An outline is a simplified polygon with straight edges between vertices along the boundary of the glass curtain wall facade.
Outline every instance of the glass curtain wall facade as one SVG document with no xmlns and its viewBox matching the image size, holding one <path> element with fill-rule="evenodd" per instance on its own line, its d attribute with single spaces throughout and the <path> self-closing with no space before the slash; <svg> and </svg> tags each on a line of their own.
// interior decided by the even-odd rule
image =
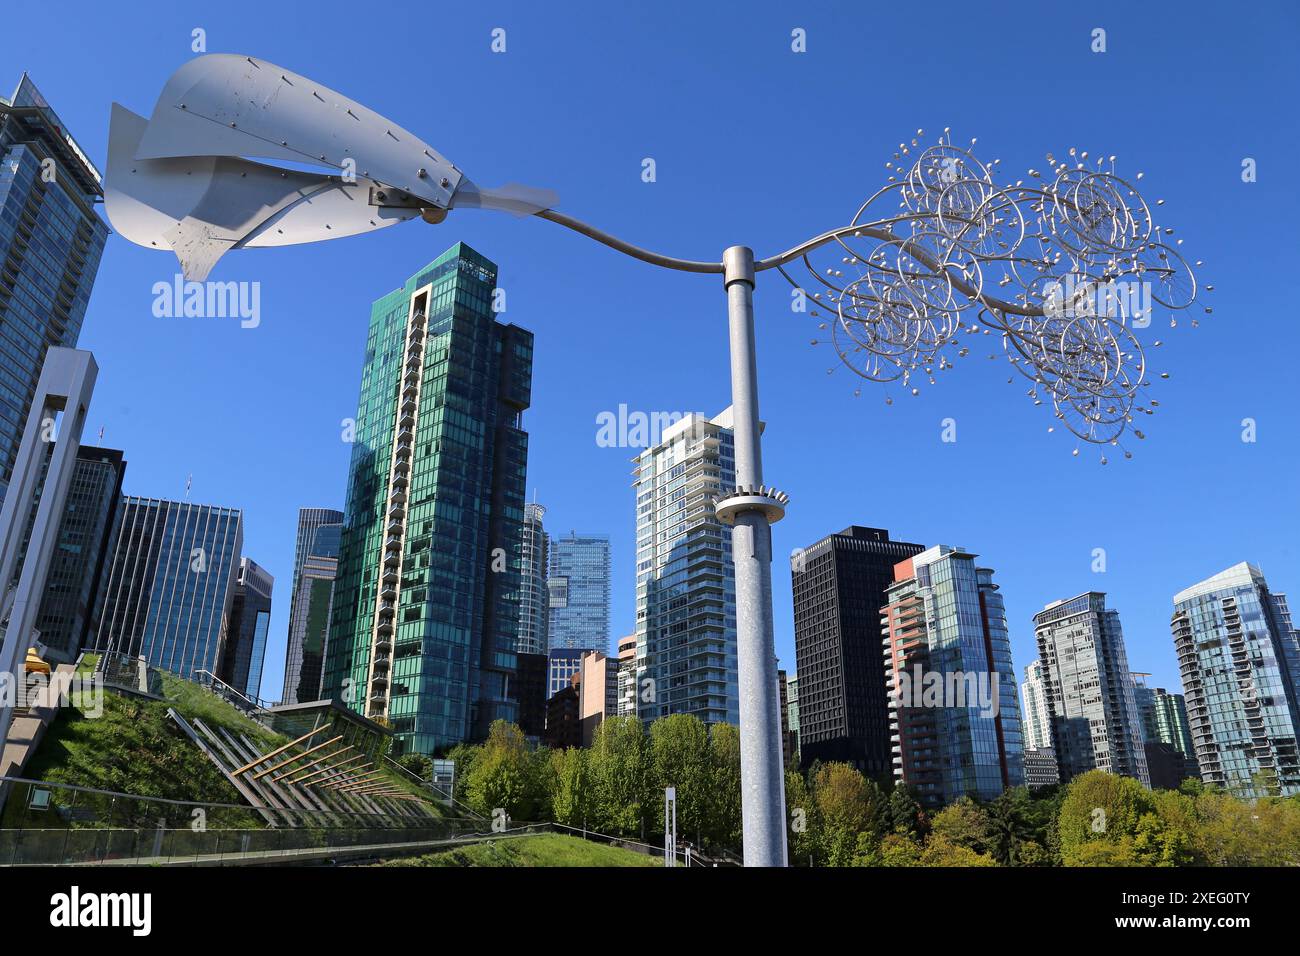
<svg viewBox="0 0 1300 956">
<path fill-rule="evenodd" d="M 295 555 L 290 590 L 290 600 L 287 647 L 292 647 L 296 630 L 297 596 L 302 568 L 309 556 L 314 545 L 318 528 L 329 525 L 340 526 L 344 519 L 343 513 L 334 509 L 322 508 L 299 508 L 295 545 Z M 288 691 L 287 674 L 284 694 L 287 700 Z"/>
<path fill-rule="evenodd" d="M 497 322 L 492 308 L 497 266 L 460 242 L 372 307 L 352 457 L 323 691 L 371 718 L 389 721 L 400 750 L 425 753 L 463 741 L 483 739 L 493 719 L 515 720 L 518 712 L 512 685 L 516 664 L 527 446 L 521 418 L 530 401 L 533 337 L 529 331 Z"/>
<path fill-rule="evenodd" d="M 249 698 L 259 699 L 272 602 L 274 579 L 266 570 L 247 557 L 241 557 L 232 604 L 230 619 L 218 674 L 219 678 Z"/>
<path fill-rule="evenodd" d="M 1051 723 L 1053 747 L 1062 783 L 1094 768 L 1134 778 L 1146 786 L 1151 786 L 1140 724 L 1118 611 L 1106 608 L 1104 593 L 1090 592 L 1052 603 L 1033 617 Z"/>
<path fill-rule="evenodd" d="M 1297 752 L 1297 733 L 1300 728 L 1300 704 L 1297 686 L 1300 650 L 1283 594 L 1272 593 L 1259 567 L 1242 562 L 1175 595 L 1171 625 L 1185 696 L 1188 721 L 1202 780 L 1247 797 L 1300 794 L 1300 756 Z"/>
<path fill-rule="evenodd" d="M 548 549 L 547 582 L 549 609 L 548 640 L 550 648 L 607 651 L 610 643 L 610 546 L 608 536 L 571 534 L 550 538 Z"/>
<path fill-rule="evenodd" d="M 974 554 L 940 544 L 898 564 L 880 616 L 888 684 L 895 780 L 913 787 L 920 803 L 931 808 L 946 805 L 965 795 L 983 802 L 1025 782 L 1024 753 L 1020 714 L 1003 599 L 989 569 L 976 567 Z"/>
<path fill-rule="evenodd" d="M 894 768 L 890 736 L 886 669 L 880 653 L 880 613 L 897 563 L 926 550 L 923 545 L 891 540 L 886 529 L 851 526 L 795 552 L 791 562 L 797 673 L 799 677 L 799 738 L 801 760 L 806 767 L 815 760 L 848 762 L 879 782 L 891 779 Z"/>
<path fill-rule="evenodd" d="M 548 628 L 549 602 L 547 581 L 548 543 L 543 523 L 545 508 L 535 502 L 525 505 L 525 514 L 522 529 L 520 614 L 517 650 L 520 654 L 546 655 L 549 648 Z"/>
<path fill-rule="evenodd" d="M 1051 748 L 1053 746 L 1051 734 L 1051 717 L 1044 686 L 1042 661 L 1036 660 L 1025 668 L 1025 679 L 1021 686 L 1023 713 L 1024 744 L 1027 749 Z"/>
<path fill-rule="evenodd" d="M 108 570 L 105 576 L 94 650 L 145 658 L 151 665 L 193 680 L 199 670 L 216 673 L 230 615 L 243 539 L 242 512 L 237 509 L 124 495 Z"/>
<path fill-rule="evenodd" d="M 79 448 L 36 622 L 44 650 L 41 656 L 51 664 L 72 662 L 83 647 L 92 643 L 95 603 L 111 543 L 120 500 L 125 463 L 120 451 L 83 445 Z"/>
<path fill-rule="evenodd" d="M 722 722 L 738 724 L 737 642 L 731 532 L 715 518 L 714 497 L 735 487 L 731 408 L 712 419 L 694 412 L 664 430 L 660 443 L 637 456 L 633 473 L 637 512 L 636 671 L 636 713 L 645 723 L 673 713 L 693 713 L 707 724 Z"/>
<path fill-rule="evenodd" d="M 31 404 L 47 349 L 52 346 L 75 347 L 109 230 L 93 207 L 102 198 L 101 177 L 25 73 L 10 100 L 0 98 L 0 501 L 8 487 L 28 408 Z"/>
<path fill-rule="evenodd" d="M 334 524 L 322 524 L 317 529 L 299 570 L 298 586 L 292 597 L 291 628 L 286 654 L 286 664 L 282 694 L 284 703 L 306 703 L 321 700 L 325 657 L 327 649 L 342 526 L 341 522 Z"/>
</svg>

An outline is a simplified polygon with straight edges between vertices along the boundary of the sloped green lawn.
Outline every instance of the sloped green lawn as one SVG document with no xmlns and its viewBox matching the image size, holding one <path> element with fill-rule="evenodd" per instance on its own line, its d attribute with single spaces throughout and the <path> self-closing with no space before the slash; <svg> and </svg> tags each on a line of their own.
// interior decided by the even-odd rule
<svg viewBox="0 0 1300 956">
<path fill-rule="evenodd" d="M 633 867 L 662 866 L 662 860 L 625 849 L 595 843 L 575 837 L 549 834 L 505 839 L 476 844 L 422 856 L 385 861 L 378 866 L 432 867 Z"/>
</svg>

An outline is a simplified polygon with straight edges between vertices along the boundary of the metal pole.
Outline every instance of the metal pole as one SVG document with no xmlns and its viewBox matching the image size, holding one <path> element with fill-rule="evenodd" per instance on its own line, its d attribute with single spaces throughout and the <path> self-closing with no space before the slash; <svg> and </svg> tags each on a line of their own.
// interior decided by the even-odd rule
<svg viewBox="0 0 1300 956">
<path fill-rule="evenodd" d="M 732 525 L 732 542 L 735 571 L 744 862 L 746 866 L 786 866 L 786 846 L 783 767 L 771 593 L 771 523 L 783 517 L 787 496 L 763 485 L 753 311 L 754 263 L 752 250 L 741 245 L 726 249 L 723 260 L 729 319 L 736 490 L 723 495 L 716 505 L 719 519 Z"/>
</svg>

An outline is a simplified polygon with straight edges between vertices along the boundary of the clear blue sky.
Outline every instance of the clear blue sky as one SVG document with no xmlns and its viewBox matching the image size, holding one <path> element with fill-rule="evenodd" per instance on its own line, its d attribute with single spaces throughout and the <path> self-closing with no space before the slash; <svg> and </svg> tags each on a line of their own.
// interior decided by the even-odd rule
<svg viewBox="0 0 1300 956">
<path fill-rule="evenodd" d="M 1121 173 L 1144 172 L 1143 188 L 1215 286 L 1215 313 L 1196 330 L 1163 328 L 1157 366 L 1172 372 L 1134 460 L 1101 467 L 1091 452 L 1078 457 L 995 363 L 961 365 L 934 388 L 885 406 L 882 392 L 839 372 L 805 316 L 792 315 L 783 279 L 763 277 L 756 296 L 767 480 L 792 495 L 789 517 L 774 529 L 777 556 L 854 522 L 888 528 L 899 539 L 963 546 L 982 555 L 1006 594 L 1017 672 L 1035 656 L 1030 615 L 1052 599 L 1103 589 L 1122 614 L 1131 666 L 1178 686 L 1168 620 L 1175 591 L 1243 559 L 1260 564 L 1276 590 L 1298 589 L 1294 294 L 1297 154 L 1294 4 L 1008 4 L 995 11 L 968 4 L 461 4 L 315 5 L 227 2 L 196 15 L 174 4 L 134 3 L 87 15 L 16 6 L 6 9 L 0 47 L 6 92 L 27 69 L 95 162 L 104 163 L 110 101 L 147 115 L 168 75 L 191 56 L 191 30 L 206 29 L 208 50 L 263 57 L 341 90 L 423 136 L 481 184 L 521 181 L 558 190 L 561 208 L 645 245 L 681 256 L 714 259 L 733 242 L 767 255 L 844 221 L 885 179 L 884 161 L 916 128 L 978 138 L 980 154 L 1018 172 L 1072 146 L 1118 156 Z M 151 286 L 177 272 L 173 258 L 110 238 L 81 339 L 102 367 L 87 438 L 126 450 L 129 493 L 180 498 L 192 472 L 192 499 L 245 509 L 247 554 L 277 576 L 276 608 L 262 694 L 279 697 L 297 508 L 343 505 L 349 452 L 339 422 L 355 413 L 369 304 L 459 239 L 498 262 L 511 320 L 537 334 L 529 475 L 553 531 L 608 531 L 614 543 L 613 636 L 632 629 L 634 513 L 628 450 L 597 447 L 595 416 L 613 409 L 716 412 L 729 404 L 724 297 L 717 278 L 659 272 L 547 223 L 465 210 L 436 227 L 411 222 L 374 236 L 227 256 L 212 278 L 262 282 L 262 325 L 242 330 L 234 320 L 153 318 Z M 794 667 L 788 564 L 774 567 L 778 655 Z M 1257 159 L 1258 183 L 1241 182 L 1242 158 Z M 940 421 L 957 419 L 958 442 L 941 443 Z M 1107 53 L 1090 52 L 1092 28 L 1107 30 Z M 790 52 L 793 28 L 806 29 L 808 53 Z M 491 30 L 506 29 L 507 53 L 490 52 Z M 1257 420 L 1258 442 L 1243 444 L 1241 420 Z M 656 159 L 657 183 L 641 182 L 643 158 Z M 1105 575 L 1089 570 L 1097 547 L 1109 556 Z"/>
</svg>

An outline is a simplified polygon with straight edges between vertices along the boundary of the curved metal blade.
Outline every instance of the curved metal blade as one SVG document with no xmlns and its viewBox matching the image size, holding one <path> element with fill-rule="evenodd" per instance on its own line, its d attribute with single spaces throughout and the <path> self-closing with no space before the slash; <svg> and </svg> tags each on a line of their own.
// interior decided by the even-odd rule
<svg viewBox="0 0 1300 956">
<path fill-rule="evenodd" d="M 235 54 L 210 54 L 190 60 L 172 75 L 159 97 L 135 157 L 143 160 L 202 155 L 267 158 L 329 166 L 412 194 L 439 208 L 448 208 L 463 174 L 429 145 L 391 121 L 334 90 L 271 63 Z"/>
<path fill-rule="evenodd" d="M 105 178 L 105 209 L 115 230 L 130 241 L 151 248 L 170 248 L 177 254 L 186 278 L 202 282 L 220 257 L 229 249 L 296 244 L 363 233 L 414 217 L 419 210 L 407 208 L 381 208 L 369 205 L 368 195 L 375 182 L 364 178 L 350 184 L 332 176 L 277 168 L 240 158 L 209 155 L 191 155 L 154 159 L 135 158 L 151 124 L 118 104 L 113 104 L 110 126 L 108 167 Z"/>
</svg>

